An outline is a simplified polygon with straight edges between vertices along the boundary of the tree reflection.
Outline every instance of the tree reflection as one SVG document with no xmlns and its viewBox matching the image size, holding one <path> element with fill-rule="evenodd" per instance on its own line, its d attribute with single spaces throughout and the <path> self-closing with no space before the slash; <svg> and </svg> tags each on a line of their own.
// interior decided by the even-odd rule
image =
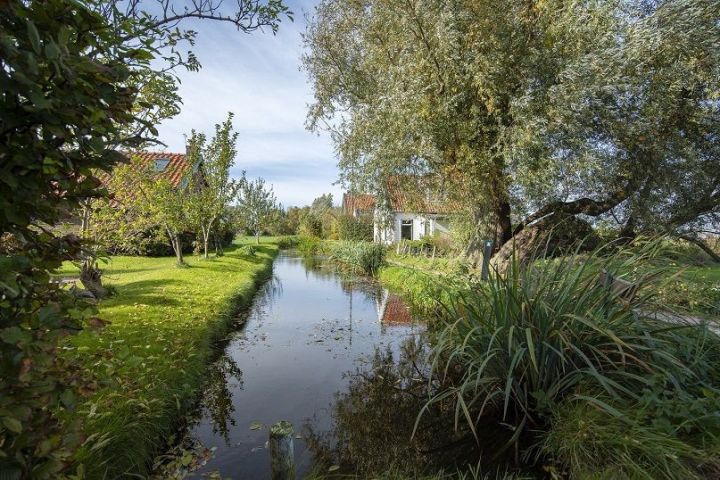
<svg viewBox="0 0 720 480">
<path fill-rule="evenodd" d="M 429 381 L 430 367 L 427 360 L 428 348 L 425 339 L 411 336 L 402 344 L 397 362 L 391 349 L 376 349 L 370 366 L 351 373 L 349 387 L 346 392 L 337 395 L 332 411 L 334 426 L 330 432 L 318 432 L 312 423 L 305 426 L 306 441 L 313 455 L 314 466 L 317 471 L 326 471 L 330 465 L 340 465 L 342 473 L 351 473 L 363 477 L 390 471 L 398 471 L 411 476 L 422 474 L 426 470 L 436 470 L 440 466 L 452 466 L 461 461 L 472 448 L 473 441 L 469 435 L 455 432 L 453 425 L 453 413 L 445 411 L 448 406 L 440 405 L 432 408 L 421 417 L 414 436 L 413 431 L 419 413 L 438 386 L 435 381 Z"/>
<path fill-rule="evenodd" d="M 229 426 L 235 426 L 233 415 L 235 410 L 232 400 L 234 390 L 239 390 L 243 388 L 243 373 L 231 356 L 224 354 L 209 369 L 202 405 L 203 413 L 209 417 L 213 426 L 213 432 L 222 436 L 229 445 Z"/>
</svg>

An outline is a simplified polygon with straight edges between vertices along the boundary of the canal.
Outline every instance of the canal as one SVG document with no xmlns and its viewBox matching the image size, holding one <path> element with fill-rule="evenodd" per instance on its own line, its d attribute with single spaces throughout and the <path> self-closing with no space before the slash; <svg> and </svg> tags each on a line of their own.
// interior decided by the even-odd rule
<svg viewBox="0 0 720 480">
<path fill-rule="evenodd" d="M 196 479 L 213 471 L 223 478 L 254 479 L 270 478 L 270 459 L 267 444 L 269 426 L 281 420 L 290 421 L 295 428 L 294 448 L 298 479 L 313 471 L 355 471 L 385 458 L 395 458 L 399 455 L 410 464 L 416 464 L 409 441 L 422 396 L 402 393 L 416 388 L 426 392 L 426 369 L 417 359 L 424 351 L 424 323 L 416 322 L 403 301 L 370 279 L 344 277 L 316 262 L 283 251 L 275 262 L 272 278 L 258 292 L 251 307 L 239 320 L 243 326 L 231 335 L 222 354 L 209 373 L 198 420 L 188 433 L 194 442 L 211 451 L 204 465 L 192 474 Z"/>
</svg>

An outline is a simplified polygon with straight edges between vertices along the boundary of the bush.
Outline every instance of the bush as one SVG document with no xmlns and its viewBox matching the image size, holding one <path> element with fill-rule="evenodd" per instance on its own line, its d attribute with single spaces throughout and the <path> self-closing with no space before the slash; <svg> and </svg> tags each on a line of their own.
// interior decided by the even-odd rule
<svg viewBox="0 0 720 480">
<path fill-rule="evenodd" d="M 290 249 L 294 248 L 298 246 L 299 240 L 297 236 L 282 236 L 277 238 L 276 242 L 279 248 L 283 250 Z"/>
<path fill-rule="evenodd" d="M 320 253 L 322 241 L 320 238 L 313 236 L 298 236 L 297 239 L 297 248 L 303 256 L 309 257 L 314 256 Z"/>
<path fill-rule="evenodd" d="M 363 242 L 340 241 L 331 243 L 328 247 L 330 260 L 336 263 L 349 273 L 358 274 L 374 274 L 384 263 L 386 251 L 384 246 L 375 243 Z"/>
<path fill-rule="evenodd" d="M 337 218 L 336 228 L 338 239 L 348 241 L 373 241 L 373 224 L 371 219 L 363 218 L 358 218 L 348 215 L 342 215 Z"/>
<path fill-rule="evenodd" d="M 301 217 L 297 233 L 302 236 L 309 237 L 321 237 L 323 234 L 323 223 L 321 218 L 314 214 L 309 212 Z"/>
<path fill-rule="evenodd" d="M 617 471 L 635 473 L 648 463 L 657 460 L 661 438 L 665 459 L 656 468 L 662 478 L 689 478 L 688 471 L 700 476 L 699 462 L 687 464 L 702 457 L 705 463 L 717 466 L 720 462 L 716 447 L 703 448 L 703 440 L 716 439 L 720 432 L 717 411 L 720 394 L 720 373 L 714 361 L 720 353 L 720 338 L 704 325 L 668 324 L 636 313 L 654 310 L 652 281 L 661 272 L 648 269 L 631 279 L 640 286 L 641 295 L 624 301 L 598 281 L 597 273 L 604 268 L 615 275 L 634 271 L 636 266 L 651 263 L 659 248 L 657 242 L 646 244 L 630 254 L 620 251 L 606 258 L 600 251 L 582 258 L 577 254 L 551 261 L 533 262 L 521 269 L 515 261 L 504 276 L 494 276 L 480 287 L 462 293 L 447 306 L 447 323 L 439 335 L 433 366 L 447 385 L 430 403 L 451 402 L 455 404 L 455 419 L 491 450 L 488 454 L 497 458 L 524 458 L 531 464 L 544 455 L 577 472 L 609 468 L 612 461 L 638 461 L 639 468 L 619 464 Z M 641 430 L 654 442 L 633 442 L 633 451 L 627 449 L 628 441 L 600 441 L 605 448 L 587 449 L 592 458 L 575 456 L 567 442 L 585 442 L 581 436 L 565 437 L 562 445 L 553 429 L 571 414 L 570 407 L 598 411 L 596 422 L 619 435 Z M 663 397 L 684 399 L 683 403 L 710 398 L 682 421 L 667 414 L 678 406 L 656 401 L 652 408 L 647 399 Z M 626 415 L 621 412 L 643 404 L 644 415 Z M 697 455 L 688 456 L 687 443 L 698 449 Z"/>
</svg>

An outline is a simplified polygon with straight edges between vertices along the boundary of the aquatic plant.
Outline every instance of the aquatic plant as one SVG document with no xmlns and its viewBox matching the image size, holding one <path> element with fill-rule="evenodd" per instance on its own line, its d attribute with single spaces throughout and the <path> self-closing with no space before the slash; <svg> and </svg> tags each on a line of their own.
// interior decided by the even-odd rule
<svg viewBox="0 0 720 480">
<path fill-rule="evenodd" d="M 486 458 L 527 465 L 549 462 L 557 468 L 578 472 L 615 468 L 612 478 L 639 475 L 645 478 L 690 478 L 702 476 L 703 469 L 720 464 L 716 437 L 720 431 L 720 371 L 712 360 L 720 353 L 720 338 L 705 325 L 694 325 L 680 320 L 672 324 L 651 318 L 645 314 L 655 308 L 653 283 L 663 267 L 637 269 L 639 265 L 651 264 L 660 249 L 658 242 L 649 242 L 636 248 L 607 255 L 605 250 L 582 256 L 576 253 L 559 259 L 533 262 L 522 268 L 515 261 L 504 276 L 494 275 L 483 287 L 461 292 L 446 306 L 445 325 L 438 337 L 433 365 L 446 386 L 428 405 L 452 402 L 456 426 L 472 430 Z M 615 274 L 627 273 L 639 287 L 639 295 L 629 298 L 615 292 L 597 279 L 603 269 Z M 696 406 L 679 419 L 667 412 L 676 412 L 678 397 Z M 629 431 L 638 432 L 639 440 L 617 441 Z M 572 422 L 593 411 L 585 426 Z M 603 439 L 591 448 L 588 439 Z M 577 435 L 568 434 L 574 424 Z"/>
<path fill-rule="evenodd" d="M 328 243 L 327 247 L 329 259 L 337 264 L 350 273 L 373 275 L 384 264 L 386 251 L 385 246 L 378 244 L 369 242 L 357 241 L 339 241 Z"/>
</svg>

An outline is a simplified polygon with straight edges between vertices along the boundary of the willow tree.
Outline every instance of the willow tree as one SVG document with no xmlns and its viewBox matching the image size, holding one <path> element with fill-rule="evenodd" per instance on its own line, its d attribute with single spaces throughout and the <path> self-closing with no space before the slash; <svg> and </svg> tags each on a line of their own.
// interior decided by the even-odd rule
<svg viewBox="0 0 720 480">
<path fill-rule="evenodd" d="M 643 2 L 622 1 L 606 2 L 450 0 L 369 0 L 350 2 L 324 0 L 317 8 L 304 40 L 308 51 L 303 61 L 316 94 L 308 116 L 309 129 L 330 128 L 339 153 L 342 178 L 347 184 L 377 189 L 388 175 L 412 173 L 431 177 L 472 215 L 477 227 L 475 236 L 491 234 L 503 245 L 539 220 L 544 228 L 585 225 L 585 220 L 614 214 L 622 224 L 657 225 L 651 218 L 664 217 L 664 228 L 677 232 L 699 218 L 718 211 L 718 154 L 718 49 L 720 4 L 708 0 Z"/>
</svg>

